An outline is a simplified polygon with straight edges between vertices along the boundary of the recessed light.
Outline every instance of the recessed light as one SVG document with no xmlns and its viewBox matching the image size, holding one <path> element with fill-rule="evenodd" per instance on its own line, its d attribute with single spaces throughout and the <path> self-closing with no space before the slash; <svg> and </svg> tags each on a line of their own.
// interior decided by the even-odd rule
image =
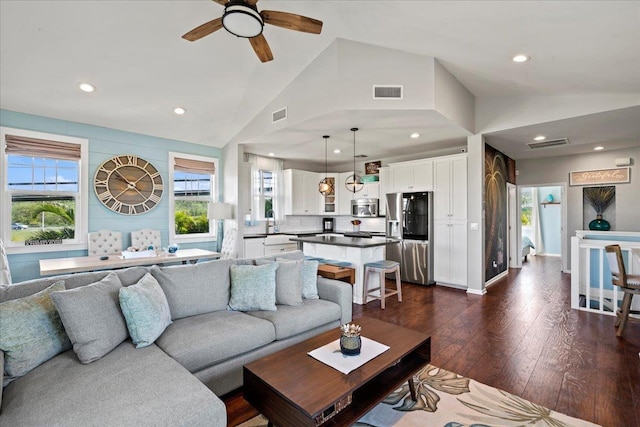
<svg viewBox="0 0 640 427">
<path fill-rule="evenodd" d="M 546 136 L 540 135 L 534 138 L 535 141 L 542 141 L 546 139 Z"/>
<path fill-rule="evenodd" d="M 593 150 L 598 151 L 602 150 L 605 148 L 602 146 L 597 146 L 593 148 L 595 149 Z"/>
<path fill-rule="evenodd" d="M 275 156 L 275 153 L 271 152 L 267 154 L 269 155 L 268 156 L 272 157 Z"/>
<path fill-rule="evenodd" d="M 88 93 L 95 91 L 96 87 L 88 83 L 81 83 L 78 85 L 80 89 L 81 90 Z"/>
<path fill-rule="evenodd" d="M 513 62 L 520 63 L 526 62 L 530 60 L 530 57 L 526 55 L 522 54 L 517 54 L 519 55 L 515 55 L 512 59 Z"/>
<path fill-rule="evenodd" d="M 412 133 L 410 136 L 410 137 L 415 139 L 416 138 L 420 137 L 420 134 L 418 133 Z"/>
<path fill-rule="evenodd" d="M 184 115 L 186 113 L 186 109 L 185 109 L 181 107 L 175 107 L 173 111 L 174 111 L 175 114 L 180 115 Z"/>
<path fill-rule="evenodd" d="M 339 149 L 335 149 L 332 151 L 336 154 L 340 154 L 341 152 L 341 150 Z"/>
</svg>

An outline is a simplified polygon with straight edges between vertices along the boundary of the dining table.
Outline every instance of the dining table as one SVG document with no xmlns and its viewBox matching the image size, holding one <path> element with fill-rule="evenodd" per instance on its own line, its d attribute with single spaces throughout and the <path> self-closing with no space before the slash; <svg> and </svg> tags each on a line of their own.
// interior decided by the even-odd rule
<svg viewBox="0 0 640 427">
<path fill-rule="evenodd" d="M 39 262 L 41 276 L 45 276 L 111 269 L 119 269 L 134 266 L 140 266 L 180 262 L 185 263 L 199 260 L 216 259 L 220 257 L 222 253 L 202 249 L 192 248 L 187 249 L 181 249 L 174 253 L 158 252 L 153 256 L 126 258 L 122 254 L 95 255 L 76 257 L 48 259 L 41 259 Z"/>
</svg>

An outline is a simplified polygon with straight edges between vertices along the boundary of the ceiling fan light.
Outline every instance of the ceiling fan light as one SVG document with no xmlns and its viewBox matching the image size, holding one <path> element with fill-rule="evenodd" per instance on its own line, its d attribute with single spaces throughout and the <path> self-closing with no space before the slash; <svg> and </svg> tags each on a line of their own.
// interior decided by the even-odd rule
<svg viewBox="0 0 640 427">
<path fill-rule="evenodd" d="M 231 1 L 226 7 L 222 19 L 222 24 L 227 31 L 236 36 L 246 38 L 256 37 L 262 33 L 264 24 L 262 17 L 254 8 L 242 3 L 238 3 Z"/>
</svg>

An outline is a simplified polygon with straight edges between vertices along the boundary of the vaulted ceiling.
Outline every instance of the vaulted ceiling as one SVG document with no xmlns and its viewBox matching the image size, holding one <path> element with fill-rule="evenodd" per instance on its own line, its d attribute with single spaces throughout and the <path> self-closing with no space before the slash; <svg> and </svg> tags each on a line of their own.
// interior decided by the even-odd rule
<svg viewBox="0 0 640 427">
<path fill-rule="evenodd" d="M 258 1 L 258 8 L 293 12 L 324 21 L 320 36 L 296 32 L 269 25 L 263 29 L 275 59 L 261 64 L 248 42 L 222 30 L 193 43 L 181 39 L 183 33 L 222 14 L 223 7 L 212 1 L 0 1 L 0 108 L 219 147 L 231 141 L 242 142 L 243 131 L 304 72 L 325 73 L 323 68 L 308 68 L 337 38 L 436 59 L 475 97 L 476 105 L 498 98 L 592 95 L 635 95 L 640 106 L 640 2 L 624 1 L 507 1 Z M 350 127 L 360 126 L 363 147 L 381 147 L 374 156 L 387 157 L 460 146 L 469 132 L 434 116 L 397 109 L 370 113 L 339 111 L 283 126 L 274 132 L 251 138 L 251 146 L 258 152 L 275 152 L 278 157 L 301 157 L 322 162 L 325 153 L 321 135 L 332 134 L 344 142 L 351 140 Z M 489 133 L 488 140 L 515 159 L 558 154 L 532 154 L 523 148 L 533 135 L 541 133 L 554 137 L 568 137 L 573 146 L 585 151 L 595 144 L 615 140 L 617 149 L 640 143 L 640 109 L 628 108 L 585 116 L 577 122 L 568 119 L 522 125 Z M 79 92 L 77 84 L 86 81 L 98 87 L 92 95 Z M 517 65 L 510 58 L 519 52 L 531 56 L 531 61 Z M 177 105 L 187 109 L 187 114 L 179 117 L 172 112 Z M 407 135 L 417 131 L 423 136 L 413 141 Z M 311 150 L 303 143 L 315 140 L 318 144 Z M 399 79 L 407 70 L 397 69 Z M 330 158 L 335 163 L 345 159 Z"/>
</svg>

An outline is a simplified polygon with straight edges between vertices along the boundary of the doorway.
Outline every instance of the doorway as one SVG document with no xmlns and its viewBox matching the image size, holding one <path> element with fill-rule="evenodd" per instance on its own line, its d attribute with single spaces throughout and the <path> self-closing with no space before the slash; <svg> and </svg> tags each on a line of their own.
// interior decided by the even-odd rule
<svg viewBox="0 0 640 427">
<path fill-rule="evenodd" d="M 510 268 L 521 268 L 523 262 L 527 262 L 527 258 L 532 255 L 539 255 L 561 257 L 561 266 L 562 272 L 568 272 L 567 257 L 566 226 L 566 205 L 565 201 L 566 183 L 553 183 L 551 184 L 529 185 L 518 186 L 517 191 L 509 190 L 509 205 L 512 210 L 510 220 L 513 224 L 509 233 L 511 242 L 510 247 L 515 256 L 511 258 Z"/>
</svg>

